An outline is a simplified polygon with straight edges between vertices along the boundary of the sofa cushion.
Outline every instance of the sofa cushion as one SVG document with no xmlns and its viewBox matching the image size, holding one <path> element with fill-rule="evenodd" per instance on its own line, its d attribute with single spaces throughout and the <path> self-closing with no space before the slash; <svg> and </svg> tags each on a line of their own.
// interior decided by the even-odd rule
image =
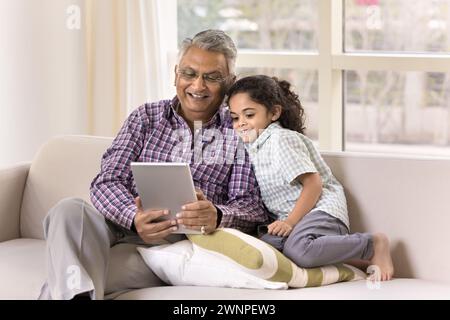
<svg viewBox="0 0 450 320">
<path fill-rule="evenodd" d="M 152 300 L 156 299 L 163 300 L 310 300 L 308 299 L 321 300 L 337 299 L 342 300 L 366 300 L 439 299 L 450 299 L 450 284 L 444 284 L 433 281 L 429 281 L 414 279 L 395 279 L 390 281 L 381 282 L 379 288 L 373 288 L 365 281 L 341 282 L 327 286 L 281 290 L 260 290 L 244 289 L 183 286 L 175 287 L 156 287 L 131 291 L 115 298 L 121 300 L 141 299 Z"/>
<path fill-rule="evenodd" d="M 16 300 L 29 299 L 35 299 L 39 296 L 40 290 L 45 280 L 46 272 L 44 256 L 45 250 L 45 241 L 32 239 L 17 239 L 0 243 L 0 270 L 0 299 L 12 299 Z"/>
<path fill-rule="evenodd" d="M 190 235 L 189 238 L 192 243 L 187 240 L 164 246 L 145 248 L 137 248 L 148 265 L 158 276 L 169 284 L 178 285 L 198 285 L 222 287 L 265 289 L 285 289 L 289 287 L 307 287 L 324 285 L 341 281 L 348 281 L 365 279 L 365 274 L 354 267 L 345 265 L 327 266 L 319 268 L 299 268 L 281 253 L 265 242 L 234 229 L 222 228 L 210 235 Z"/>
<path fill-rule="evenodd" d="M 450 189 L 450 161 L 446 159 L 434 159 L 425 157 L 378 154 L 362 154 L 347 152 L 337 152 L 335 153 L 322 153 L 324 159 L 343 186 L 345 190 L 349 212 L 351 232 L 383 232 L 390 237 L 392 258 L 395 268 L 395 276 L 405 278 L 418 278 L 426 280 L 446 281 L 450 283 L 450 255 L 444 254 L 440 249 L 442 245 L 450 243 L 450 233 L 448 229 L 450 222 L 450 201 L 446 200 Z"/>
<path fill-rule="evenodd" d="M 21 237 L 26 238 L 44 239 L 43 233 L 42 222 L 50 208 L 62 199 L 68 197 L 78 197 L 90 202 L 90 183 L 99 172 L 101 159 L 103 154 L 113 140 L 109 138 L 73 136 L 55 137 L 42 146 L 33 160 L 26 183 L 23 198 L 20 221 Z"/>
<path fill-rule="evenodd" d="M 148 248 L 138 247 L 139 252 L 148 266 L 152 269 L 155 274 L 168 284 L 176 286 L 191 285 L 218 287 L 246 288 L 257 289 L 287 289 L 287 283 L 267 281 L 241 271 L 234 268 L 230 268 L 228 264 L 223 264 L 221 260 L 215 257 L 211 257 L 207 260 L 203 259 L 198 255 L 194 255 L 193 247 L 191 241 L 184 240 L 177 243 Z"/>
</svg>

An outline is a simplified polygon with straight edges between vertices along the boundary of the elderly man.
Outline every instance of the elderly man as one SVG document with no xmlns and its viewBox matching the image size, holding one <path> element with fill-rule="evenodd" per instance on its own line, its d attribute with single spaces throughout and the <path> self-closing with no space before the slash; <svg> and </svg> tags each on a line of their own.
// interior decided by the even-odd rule
<svg viewBox="0 0 450 320">
<path fill-rule="evenodd" d="M 41 291 L 40 299 L 68 299 L 84 297 L 94 299 L 101 299 L 107 294 L 132 288 L 142 288 L 160 284 L 159 280 L 145 264 L 135 249 L 136 245 L 149 245 L 180 240 L 180 235 L 171 234 L 179 224 L 209 234 L 219 227 L 237 228 L 245 232 L 252 232 L 258 224 L 267 223 L 268 217 L 261 201 L 258 186 L 247 155 L 244 151 L 239 158 L 239 140 L 234 134 L 228 110 L 223 104 L 224 95 L 229 85 L 235 81 L 234 70 L 236 51 L 233 41 L 222 31 L 206 30 L 183 42 L 175 72 L 176 97 L 171 100 L 165 100 L 140 106 L 129 116 L 115 139 L 102 158 L 101 170 L 91 185 L 91 199 L 94 207 L 80 199 L 64 199 L 51 209 L 44 222 L 48 259 L 48 278 Z M 143 162 L 190 162 L 195 187 L 199 189 L 197 201 L 186 205 L 176 219 L 154 222 L 167 211 L 143 210 L 136 190 L 129 164 L 134 161 Z M 205 161 L 205 153 L 215 161 Z M 222 157 L 213 156 L 217 151 Z"/>
</svg>

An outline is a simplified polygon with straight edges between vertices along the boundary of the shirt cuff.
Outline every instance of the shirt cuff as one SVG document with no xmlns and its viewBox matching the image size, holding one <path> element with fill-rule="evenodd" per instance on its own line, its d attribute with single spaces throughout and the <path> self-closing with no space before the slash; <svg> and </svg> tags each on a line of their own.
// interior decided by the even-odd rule
<svg viewBox="0 0 450 320">
<path fill-rule="evenodd" d="M 123 210 L 126 217 L 125 222 L 126 220 L 125 224 L 119 223 L 121 225 L 127 229 L 131 230 L 137 233 L 134 223 L 134 219 L 136 215 L 137 207 L 133 204 Z"/>
<path fill-rule="evenodd" d="M 137 232 L 134 222 L 134 217 L 133 220 L 131 224 L 131 228 L 130 226 L 131 231 L 135 232 L 136 234 Z"/>
<path fill-rule="evenodd" d="M 221 209 L 219 207 L 215 206 L 215 207 L 217 211 L 217 221 L 216 228 L 218 228 L 222 220 L 223 213 Z"/>
</svg>

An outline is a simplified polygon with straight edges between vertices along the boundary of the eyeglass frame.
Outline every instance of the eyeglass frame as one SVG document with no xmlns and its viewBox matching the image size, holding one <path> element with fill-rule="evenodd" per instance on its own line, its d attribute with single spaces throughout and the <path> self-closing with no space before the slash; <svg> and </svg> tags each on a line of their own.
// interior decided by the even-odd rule
<svg viewBox="0 0 450 320">
<path fill-rule="evenodd" d="M 200 74 L 195 70 L 189 67 L 187 68 L 181 68 L 179 69 L 177 68 L 176 72 L 183 80 L 191 82 L 196 81 L 199 77 L 201 75 L 204 82 L 207 84 L 215 85 L 224 83 L 233 75 L 228 75 L 224 77 L 222 76 L 218 79 L 209 78 L 210 75 L 214 73 L 220 73 L 217 71 L 212 71 L 214 72 Z M 190 75 L 185 72 L 188 70 L 192 70 L 194 74 Z"/>
</svg>

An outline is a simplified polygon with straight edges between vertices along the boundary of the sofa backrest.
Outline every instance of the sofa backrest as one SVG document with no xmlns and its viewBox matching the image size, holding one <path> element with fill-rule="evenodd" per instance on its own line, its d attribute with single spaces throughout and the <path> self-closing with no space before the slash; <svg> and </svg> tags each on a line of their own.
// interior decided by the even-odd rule
<svg viewBox="0 0 450 320">
<path fill-rule="evenodd" d="M 411 277 L 425 279 L 450 281 L 450 231 L 450 201 L 448 197 L 450 190 L 450 160 L 426 159 L 416 159 L 390 156 L 353 154 L 347 153 L 323 153 L 324 158 L 331 168 L 334 174 L 343 185 L 346 193 L 352 232 L 384 232 L 391 238 L 393 256 L 397 277 Z M 42 221 L 51 207 L 64 197 L 80 197 L 89 201 L 89 189 L 91 181 L 98 174 L 102 155 L 112 142 L 111 138 L 79 136 L 63 136 L 52 139 L 40 149 L 31 166 L 25 189 L 21 212 L 21 237 L 43 239 Z"/>
<path fill-rule="evenodd" d="M 59 136 L 50 140 L 40 148 L 33 160 L 26 183 L 22 204 L 20 222 L 21 237 L 44 239 L 42 223 L 49 209 L 62 199 L 68 197 L 78 197 L 89 201 L 89 195 L 90 183 L 100 170 L 101 157 L 112 142 L 112 138 L 108 138 L 85 136 Z"/>
<path fill-rule="evenodd" d="M 344 185 L 348 206 L 351 226 L 351 232 L 382 232 L 387 234 L 391 240 L 393 259 L 397 277 L 407 277 L 450 282 L 450 198 L 450 159 L 442 159 L 417 158 L 385 155 L 375 155 L 344 153 L 323 153 L 324 158 L 332 170 L 337 179 Z"/>
</svg>

